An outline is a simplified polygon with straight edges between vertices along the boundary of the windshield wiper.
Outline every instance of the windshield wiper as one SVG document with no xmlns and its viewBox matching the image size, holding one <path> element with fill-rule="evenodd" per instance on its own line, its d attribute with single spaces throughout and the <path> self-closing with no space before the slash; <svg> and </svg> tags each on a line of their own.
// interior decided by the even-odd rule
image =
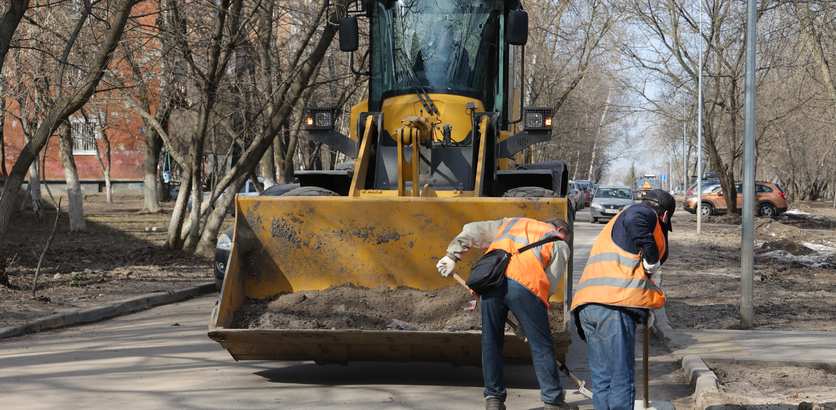
<svg viewBox="0 0 836 410">
<path fill-rule="evenodd" d="M 407 77 L 412 84 L 416 94 L 425 110 L 431 115 L 439 116 L 440 113 L 427 92 L 420 84 L 420 82 L 417 76 L 410 66 L 408 58 L 400 47 L 395 49 L 398 51 L 397 56 L 400 58 L 403 71 L 406 71 Z"/>
</svg>

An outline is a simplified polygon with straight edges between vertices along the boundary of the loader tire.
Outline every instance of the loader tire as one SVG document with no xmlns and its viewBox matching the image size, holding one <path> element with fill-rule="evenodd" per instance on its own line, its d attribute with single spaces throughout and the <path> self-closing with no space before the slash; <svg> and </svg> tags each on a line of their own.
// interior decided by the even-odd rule
<svg viewBox="0 0 836 410">
<path fill-rule="evenodd" d="M 297 188 L 293 189 L 281 195 L 282 196 L 339 196 L 339 194 L 333 191 L 323 188 L 316 186 L 304 186 Z"/>
<path fill-rule="evenodd" d="M 503 192 L 503 197 L 554 197 L 554 191 L 540 187 L 532 186 L 528 186 L 524 187 L 519 187 L 510 189 L 504 193 Z"/>
</svg>

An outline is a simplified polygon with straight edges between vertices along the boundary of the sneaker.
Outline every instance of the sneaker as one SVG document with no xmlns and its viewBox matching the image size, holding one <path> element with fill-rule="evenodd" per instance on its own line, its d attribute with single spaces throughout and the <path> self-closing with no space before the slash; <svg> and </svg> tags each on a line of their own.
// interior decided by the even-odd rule
<svg viewBox="0 0 836 410">
<path fill-rule="evenodd" d="M 486 399 L 485 405 L 486 410 L 506 410 L 506 406 L 504 404 L 500 399 L 493 397 L 489 397 L 487 398 Z"/>
</svg>

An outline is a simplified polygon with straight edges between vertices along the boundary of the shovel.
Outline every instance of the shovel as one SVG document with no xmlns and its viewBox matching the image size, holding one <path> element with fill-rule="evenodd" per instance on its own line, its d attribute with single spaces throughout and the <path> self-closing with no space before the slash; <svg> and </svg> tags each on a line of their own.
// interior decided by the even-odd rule
<svg viewBox="0 0 836 410">
<path fill-rule="evenodd" d="M 563 363 L 558 360 L 555 360 L 559 370 L 571 378 L 578 386 L 578 392 L 591 400 L 593 396 L 593 393 L 585 387 L 585 382 L 579 378 L 566 367 Z M 527 338 L 521 330 L 519 325 L 514 317 L 508 316 L 507 322 L 515 335 L 523 339 L 524 342 L 528 342 Z M 473 294 L 472 290 L 467 285 L 464 279 L 460 277 L 457 273 L 452 273 L 453 278 L 470 293 Z"/>
</svg>

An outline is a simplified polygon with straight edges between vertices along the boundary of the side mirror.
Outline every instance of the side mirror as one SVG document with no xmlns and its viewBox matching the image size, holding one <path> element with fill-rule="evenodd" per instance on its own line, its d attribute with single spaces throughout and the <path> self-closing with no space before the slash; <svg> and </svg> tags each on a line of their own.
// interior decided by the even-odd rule
<svg viewBox="0 0 836 410">
<path fill-rule="evenodd" d="M 340 19 L 339 32 L 339 42 L 340 50 L 344 52 L 352 52 L 357 50 L 359 45 L 359 38 L 358 21 L 356 16 L 347 16 Z"/>
<path fill-rule="evenodd" d="M 508 15 L 507 30 L 508 43 L 512 45 L 523 46 L 527 43 L 528 31 L 528 15 L 526 11 L 521 9 L 511 10 Z"/>
</svg>

